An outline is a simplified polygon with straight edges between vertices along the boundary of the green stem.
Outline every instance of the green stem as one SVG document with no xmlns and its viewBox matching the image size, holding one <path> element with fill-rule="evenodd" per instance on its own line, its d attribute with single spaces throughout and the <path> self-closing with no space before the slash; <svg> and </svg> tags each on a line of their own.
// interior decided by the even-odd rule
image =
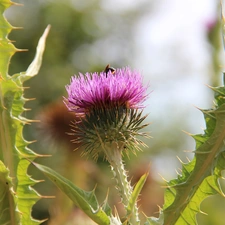
<svg viewBox="0 0 225 225">
<path fill-rule="evenodd" d="M 110 163 L 113 174 L 115 179 L 117 183 L 117 188 L 119 192 L 122 202 L 127 212 L 127 208 L 129 204 L 133 190 L 133 189 L 128 179 L 127 173 L 124 167 L 124 165 L 122 159 L 121 149 L 118 145 L 114 146 L 113 145 L 107 146 L 105 144 L 104 148 L 104 152 L 109 163 Z M 136 204 L 131 213 L 126 215 L 130 225 L 139 225 L 140 221 L 138 213 L 138 208 Z"/>
</svg>

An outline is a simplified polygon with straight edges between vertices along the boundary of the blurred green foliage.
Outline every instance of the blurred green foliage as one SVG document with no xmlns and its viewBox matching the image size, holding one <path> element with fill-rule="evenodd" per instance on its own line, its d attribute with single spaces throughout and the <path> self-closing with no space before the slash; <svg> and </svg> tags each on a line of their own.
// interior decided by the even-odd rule
<svg viewBox="0 0 225 225">
<path fill-rule="evenodd" d="M 109 62 L 115 67 L 127 65 L 131 46 L 129 37 L 131 34 L 132 21 L 135 21 L 135 14 L 130 12 L 129 16 L 105 11 L 101 8 L 102 2 L 98 0 L 92 1 L 58 1 L 32 1 L 26 0 L 17 2 L 25 4 L 20 8 L 11 7 L 7 17 L 11 23 L 15 26 L 23 27 L 23 29 L 11 32 L 10 38 L 16 41 L 15 45 L 19 48 L 29 49 L 29 51 L 17 54 L 13 57 L 10 68 L 11 75 L 16 72 L 25 70 L 33 55 L 38 38 L 40 34 L 49 23 L 52 26 L 44 59 L 45 59 L 39 76 L 28 83 L 28 86 L 32 86 L 32 94 L 37 99 L 34 104 L 45 104 L 53 100 L 61 97 L 64 93 L 64 87 L 74 73 L 90 71 L 102 71 Z"/>
</svg>

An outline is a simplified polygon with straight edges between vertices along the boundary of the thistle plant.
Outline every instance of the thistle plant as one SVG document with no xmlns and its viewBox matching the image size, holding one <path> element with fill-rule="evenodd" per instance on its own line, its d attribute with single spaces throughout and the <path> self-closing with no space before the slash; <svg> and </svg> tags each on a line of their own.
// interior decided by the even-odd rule
<svg viewBox="0 0 225 225">
<path fill-rule="evenodd" d="M 74 113 L 78 119 L 73 123 L 72 127 L 74 142 L 84 146 L 84 155 L 92 155 L 96 160 L 101 153 L 110 164 L 117 183 L 117 188 L 120 194 L 123 203 L 126 209 L 128 221 L 132 224 L 139 224 L 138 211 L 136 204 L 131 208 L 132 194 L 133 190 L 127 177 L 122 158 L 124 152 L 128 153 L 130 151 L 134 152 L 139 149 L 139 145 L 145 145 L 137 136 L 146 136 L 146 134 L 138 131 L 147 125 L 142 123 L 146 116 L 142 116 L 142 111 L 138 110 L 143 107 L 142 103 L 146 98 L 146 93 L 148 86 L 143 86 L 142 77 L 137 71 L 132 71 L 129 67 L 98 73 L 88 73 L 72 77 L 71 82 L 66 88 L 68 93 L 68 97 L 65 102 L 69 110 Z"/>
<path fill-rule="evenodd" d="M 0 1 L 0 106 L 0 224 L 24 225 L 39 224 L 43 222 L 31 217 L 32 206 L 42 197 L 32 186 L 38 182 L 27 174 L 28 167 L 32 164 L 41 171 L 78 207 L 97 224 L 104 225 L 180 225 L 198 225 L 196 215 L 201 212 L 200 206 L 203 200 L 210 196 L 217 194 L 225 196 L 221 181 L 225 167 L 225 86 L 211 87 L 215 95 L 214 104 L 211 109 L 201 110 L 204 116 L 206 127 L 203 134 L 191 135 L 196 143 L 196 148 L 193 152 L 193 159 L 185 163 L 181 161 L 182 169 L 177 178 L 166 182 L 163 207 L 159 209 L 159 218 L 151 217 L 146 217 L 141 221 L 137 201 L 148 174 L 144 174 L 133 187 L 130 182 L 124 163 L 123 157 L 131 152 L 136 153 L 145 144 L 140 140 L 139 136 L 149 137 L 140 130 L 148 125 L 143 123 L 146 117 L 143 113 L 145 99 L 148 97 L 147 90 L 150 85 L 143 85 L 143 79 L 140 73 L 129 68 L 115 69 L 107 66 L 104 72 L 80 74 L 71 78 L 71 83 L 65 87 L 69 96 L 64 97 L 64 103 L 75 118 L 71 123 L 71 136 L 79 148 L 83 148 L 83 155 L 92 157 L 96 162 L 99 156 L 103 156 L 110 165 L 116 186 L 123 205 L 126 211 L 124 218 L 120 218 L 116 210 L 112 210 L 107 200 L 108 194 L 103 202 L 99 203 L 95 194 L 95 189 L 91 191 L 85 191 L 78 187 L 69 180 L 50 168 L 34 162 L 37 157 L 42 157 L 28 148 L 32 141 L 27 141 L 23 136 L 23 129 L 25 125 L 34 121 L 24 117 L 23 111 L 27 111 L 24 105 L 28 100 L 24 96 L 24 82 L 37 74 L 40 68 L 46 40 L 49 29 L 49 25 L 38 43 L 36 56 L 31 64 L 25 72 L 10 75 L 8 69 L 12 55 L 20 50 L 16 48 L 8 38 L 9 34 L 14 27 L 9 24 L 3 14 L 6 9 L 15 3 L 8 0 Z"/>
<path fill-rule="evenodd" d="M 23 126 L 34 121 L 23 117 L 23 112 L 28 110 L 23 105 L 30 100 L 24 97 L 24 82 L 37 74 L 40 68 L 45 47 L 45 43 L 50 27 L 48 26 L 39 41 L 37 48 L 36 56 L 26 71 L 12 75 L 8 75 L 8 67 L 12 56 L 17 52 L 22 51 L 16 48 L 8 38 L 8 35 L 11 30 L 16 29 L 9 24 L 3 15 L 4 11 L 10 6 L 16 4 L 7 0 L 3 1 L 0 1 L 0 22 L 1 26 L 0 33 L 0 224 L 38 224 L 42 222 L 32 218 L 31 213 L 33 205 L 40 199 L 44 197 L 37 193 L 32 187 L 34 185 L 39 182 L 30 177 L 27 173 L 28 168 L 31 162 L 36 158 L 41 156 L 32 151 L 28 146 L 31 142 L 24 139 L 23 134 Z"/>
</svg>

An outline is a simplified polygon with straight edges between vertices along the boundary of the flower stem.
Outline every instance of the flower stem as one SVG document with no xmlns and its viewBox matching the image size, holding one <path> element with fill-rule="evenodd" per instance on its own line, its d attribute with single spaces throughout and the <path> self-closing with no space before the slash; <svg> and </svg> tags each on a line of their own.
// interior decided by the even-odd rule
<svg viewBox="0 0 225 225">
<path fill-rule="evenodd" d="M 139 218 L 137 205 L 135 203 L 135 206 L 129 215 L 127 210 L 131 197 L 133 189 L 129 181 L 128 180 L 127 173 L 124 167 L 123 161 L 122 160 L 122 156 L 121 151 L 122 153 L 121 147 L 120 149 L 118 145 L 112 147 L 112 145 L 109 146 L 105 145 L 104 148 L 104 152 L 109 163 L 110 163 L 113 174 L 115 179 L 117 183 L 117 188 L 119 192 L 122 202 L 127 212 L 127 221 L 128 219 L 130 225 L 138 225 L 140 224 L 140 220 Z"/>
</svg>

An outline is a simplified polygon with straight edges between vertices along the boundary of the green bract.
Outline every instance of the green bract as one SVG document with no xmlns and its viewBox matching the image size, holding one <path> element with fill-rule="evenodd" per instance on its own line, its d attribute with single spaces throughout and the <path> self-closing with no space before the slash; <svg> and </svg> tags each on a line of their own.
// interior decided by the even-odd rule
<svg viewBox="0 0 225 225">
<path fill-rule="evenodd" d="M 135 150 L 139 149 L 139 145 L 145 145 L 137 136 L 149 136 L 145 133 L 138 132 L 143 128 L 149 124 L 141 124 L 146 117 L 147 116 L 142 116 L 142 112 L 134 109 L 127 109 L 121 106 L 111 108 L 100 108 L 94 109 L 88 114 L 84 117 L 77 121 L 73 122 L 72 127 L 72 133 L 71 133 L 74 137 L 74 142 L 78 143 L 85 148 L 84 155 L 88 155 L 91 154 L 97 160 L 98 156 L 102 151 L 102 147 L 107 144 L 111 144 L 112 146 L 116 146 L 127 153 L 129 149 L 134 152 Z"/>
</svg>

